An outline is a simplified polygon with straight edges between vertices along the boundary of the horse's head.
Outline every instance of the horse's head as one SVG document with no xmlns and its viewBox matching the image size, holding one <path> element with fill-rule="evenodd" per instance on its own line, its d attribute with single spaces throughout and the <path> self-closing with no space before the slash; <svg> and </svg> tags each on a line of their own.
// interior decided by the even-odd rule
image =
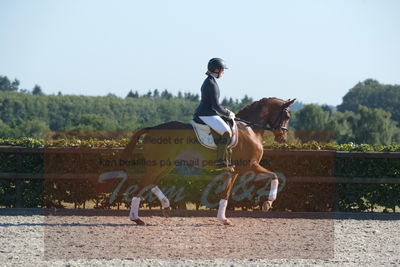
<svg viewBox="0 0 400 267">
<path fill-rule="evenodd" d="M 289 100 L 285 101 L 277 98 L 268 99 L 265 109 L 266 109 L 266 123 L 269 124 L 275 137 L 275 141 L 279 143 L 285 143 L 287 139 L 288 124 L 290 117 L 290 106 L 294 103 L 296 99 Z"/>
<path fill-rule="evenodd" d="M 272 130 L 274 134 L 276 142 L 282 143 L 286 142 L 287 136 L 288 127 L 288 123 L 290 118 L 290 106 L 294 103 L 296 99 L 290 100 L 285 101 L 277 98 L 264 98 L 248 105 L 239 111 L 236 115 L 237 117 L 248 121 L 252 123 L 252 125 L 266 129 Z"/>
</svg>

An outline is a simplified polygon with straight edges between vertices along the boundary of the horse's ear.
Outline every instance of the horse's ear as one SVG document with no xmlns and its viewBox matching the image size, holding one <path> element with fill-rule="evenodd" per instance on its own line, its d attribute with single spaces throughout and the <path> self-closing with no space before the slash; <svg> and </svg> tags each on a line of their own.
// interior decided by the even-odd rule
<svg viewBox="0 0 400 267">
<path fill-rule="evenodd" d="M 291 100 L 289 99 L 282 105 L 286 108 L 293 104 L 296 100 L 296 98 L 295 98 Z"/>
</svg>

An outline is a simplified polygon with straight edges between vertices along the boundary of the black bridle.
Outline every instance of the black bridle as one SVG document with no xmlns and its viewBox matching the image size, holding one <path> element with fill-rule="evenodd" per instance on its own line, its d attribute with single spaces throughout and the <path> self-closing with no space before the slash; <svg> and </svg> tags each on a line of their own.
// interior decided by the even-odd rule
<svg viewBox="0 0 400 267">
<path fill-rule="evenodd" d="M 256 123 L 241 119 L 241 118 L 236 117 L 235 120 L 243 122 L 247 124 L 247 126 L 254 126 L 259 128 L 262 129 L 271 131 L 276 130 L 283 130 L 288 131 L 288 128 L 283 126 L 285 121 L 287 121 L 284 117 L 286 112 L 288 112 L 288 106 L 284 104 L 281 107 L 280 113 L 279 115 L 273 124 L 274 125 L 279 125 L 276 127 L 272 127 L 272 125 L 268 123 L 265 125 L 264 126 Z"/>
</svg>

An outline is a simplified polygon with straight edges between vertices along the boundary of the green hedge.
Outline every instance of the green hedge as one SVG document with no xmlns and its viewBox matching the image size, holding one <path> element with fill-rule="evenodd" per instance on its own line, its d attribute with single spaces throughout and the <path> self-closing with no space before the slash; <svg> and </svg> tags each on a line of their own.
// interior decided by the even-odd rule
<svg viewBox="0 0 400 267">
<path fill-rule="evenodd" d="M 124 147 L 129 142 L 129 138 L 122 138 L 118 140 L 108 139 L 103 140 L 95 139 L 63 139 L 47 140 L 30 138 L 26 137 L 27 138 L 15 139 L 11 138 L 5 139 L 0 138 L 0 146 L 17 146 L 33 148 L 48 147 L 84 147 L 113 148 Z M 346 144 L 340 144 L 333 143 L 321 144 L 317 142 L 309 142 L 307 143 L 299 143 L 287 144 L 269 143 L 264 145 L 265 149 L 295 150 L 298 149 L 302 150 L 306 149 L 311 150 L 330 150 L 352 152 L 356 151 L 367 152 L 400 152 L 400 144 L 382 145 L 356 144 L 351 142 Z M 88 131 L 91 133 L 94 131 Z"/>
<path fill-rule="evenodd" d="M 282 187 L 274 204 L 274 210 L 309 211 L 376 211 L 382 209 L 394 211 L 400 204 L 400 184 L 345 184 L 285 183 L 284 178 L 281 182 Z M 129 180 L 122 185 L 118 193 L 110 203 L 113 193 L 121 181 L 116 178 L 100 185 L 94 180 L 35 180 L 28 177 L 22 181 L 23 206 L 28 207 L 64 207 L 66 203 L 73 203 L 75 207 L 83 207 L 89 201 L 96 202 L 96 208 L 129 207 L 129 194 L 137 181 Z M 274 171 L 282 173 L 286 176 L 325 176 L 348 177 L 387 177 L 400 178 L 400 160 L 396 158 L 357 158 L 305 156 L 278 156 L 266 153 L 261 164 Z M 202 206 L 214 209 L 218 201 L 218 193 L 223 180 L 211 184 L 216 175 L 203 171 L 193 176 L 182 175 L 182 171 L 175 170 L 160 182 L 160 187 L 170 199 L 172 207 L 177 208 L 191 202 L 198 208 Z M 42 154 L 23 154 L 21 166 L 17 166 L 15 153 L 0 153 L 0 172 L 42 173 L 51 169 L 67 169 L 94 172 L 100 156 L 91 154 L 83 155 L 79 154 L 67 155 L 58 154 L 51 158 L 47 158 Z M 0 139 L 0 146 L 45 147 L 107 147 L 111 148 L 122 147 L 127 144 L 128 139 L 114 140 L 76 139 L 68 140 L 63 139 L 47 141 L 25 138 L 23 139 Z M 227 208 L 258 209 L 265 198 L 264 182 L 245 181 L 246 177 L 239 177 Z M 378 146 L 347 144 L 340 145 L 332 144 L 323 145 L 314 142 L 306 144 L 270 145 L 265 148 L 291 150 L 301 149 L 316 150 L 359 151 L 400 152 L 400 145 Z M 17 202 L 16 195 L 16 181 L 11 179 L 1 179 L 0 184 L 0 206 L 15 207 Z M 143 203 L 150 207 L 159 207 L 159 201 L 147 190 L 143 195 L 144 199 Z"/>
</svg>

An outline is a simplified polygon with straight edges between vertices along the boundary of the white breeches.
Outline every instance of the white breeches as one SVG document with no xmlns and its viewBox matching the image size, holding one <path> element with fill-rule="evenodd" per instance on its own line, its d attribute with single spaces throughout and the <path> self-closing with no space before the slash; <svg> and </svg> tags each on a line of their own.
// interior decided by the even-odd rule
<svg viewBox="0 0 400 267">
<path fill-rule="evenodd" d="M 216 115 L 212 116 L 200 116 L 198 117 L 202 120 L 209 126 L 221 135 L 222 135 L 226 132 L 229 132 L 230 136 L 232 136 L 232 134 L 231 130 L 229 126 L 220 116 Z"/>
</svg>

